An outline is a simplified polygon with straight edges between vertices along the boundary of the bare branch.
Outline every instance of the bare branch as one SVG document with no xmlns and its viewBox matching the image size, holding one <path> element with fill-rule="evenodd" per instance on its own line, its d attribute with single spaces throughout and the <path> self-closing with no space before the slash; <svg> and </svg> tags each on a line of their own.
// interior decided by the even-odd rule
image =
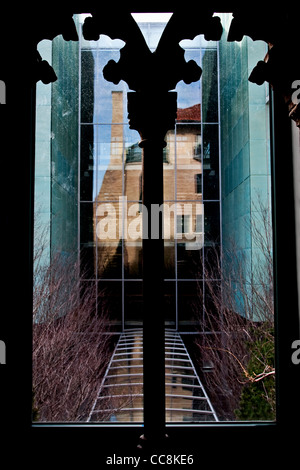
<svg viewBox="0 0 300 470">
<path fill-rule="evenodd" d="M 36 257 L 33 308 L 33 346 L 32 350 L 34 406 L 38 411 L 38 421 L 78 421 L 86 419 L 94 401 L 114 347 L 107 314 L 108 306 L 103 295 L 96 311 L 96 298 L 94 286 L 84 283 L 78 274 L 79 270 L 77 259 L 67 258 L 59 254 L 53 255 L 50 264 L 46 263 L 42 253 L 47 244 L 41 243 L 35 251 Z"/>
<path fill-rule="evenodd" d="M 244 385 L 258 383 L 275 376 L 274 364 L 270 360 L 274 351 L 274 318 L 272 229 L 269 210 L 262 202 L 261 198 L 257 197 L 250 226 L 246 227 L 251 233 L 252 239 L 252 255 L 249 261 L 245 255 L 235 242 L 227 243 L 228 249 L 219 256 L 217 250 L 214 257 L 217 261 L 214 266 L 209 266 L 205 272 L 205 299 L 199 283 L 199 296 L 198 303 L 205 306 L 204 315 L 199 315 L 199 335 L 196 343 L 199 349 L 199 367 L 204 363 L 209 363 L 213 366 L 208 373 L 203 376 L 207 390 L 213 401 L 222 419 L 235 419 L 235 411 L 239 404 Z M 265 397 L 271 407 L 276 408 L 267 389 L 264 385 Z M 209 280 L 213 279 L 220 279 L 219 286 Z"/>
</svg>

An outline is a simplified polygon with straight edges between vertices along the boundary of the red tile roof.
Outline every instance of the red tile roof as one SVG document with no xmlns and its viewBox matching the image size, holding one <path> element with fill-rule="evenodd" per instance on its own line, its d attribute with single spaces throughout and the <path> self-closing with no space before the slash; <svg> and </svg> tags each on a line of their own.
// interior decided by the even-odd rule
<svg viewBox="0 0 300 470">
<path fill-rule="evenodd" d="M 177 111 L 177 122 L 190 121 L 195 121 L 200 122 L 201 120 L 201 104 L 199 103 L 187 108 L 178 108 Z"/>
</svg>

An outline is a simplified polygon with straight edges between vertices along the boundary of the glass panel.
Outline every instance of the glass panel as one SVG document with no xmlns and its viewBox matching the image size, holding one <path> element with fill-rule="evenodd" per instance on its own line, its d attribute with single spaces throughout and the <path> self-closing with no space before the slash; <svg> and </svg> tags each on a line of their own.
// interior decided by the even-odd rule
<svg viewBox="0 0 300 470">
<path fill-rule="evenodd" d="M 194 124 L 176 124 L 176 156 L 177 178 L 177 199 L 190 200 L 202 200 L 201 186 L 199 182 L 201 179 L 202 170 L 201 151 L 201 129 L 200 125 Z"/>
<path fill-rule="evenodd" d="M 172 234 L 169 238 L 165 238 L 164 243 L 164 279 L 174 279 L 176 275 L 175 272 L 175 241 Z M 174 227 L 174 220 L 171 220 L 171 226 Z"/>
<path fill-rule="evenodd" d="M 202 278 L 202 264 L 204 236 L 204 206 L 202 203 L 192 202 L 184 202 L 186 203 L 177 204 L 177 212 L 176 216 L 177 224 L 177 231 L 176 235 L 177 241 L 177 278 L 192 279 Z"/>
<path fill-rule="evenodd" d="M 119 332 L 122 327 L 122 283 L 118 281 L 102 281 L 102 280 L 97 283 L 97 309 L 98 315 L 102 314 L 106 315 L 109 311 L 109 325 L 112 332 L 115 331 Z"/>
<path fill-rule="evenodd" d="M 176 328 L 176 282 L 174 281 L 164 281 L 164 306 L 163 310 L 165 318 L 165 327 L 168 328 Z"/>
<path fill-rule="evenodd" d="M 142 326 L 142 287 L 143 285 L 141 281 L 124 281 L 124 308 L 125 328 L 134 328 Z"/>
<path fill-rule="evenodd" d="M 113 122 L 112 96 L 114 92 L 119 92 L 128 91 L 124 81 L 117 86 L 105 80 L 102 72 L 103 68 L 109 60 L 113 60 L 118 61 L 120 56 L 119 51 L 111 49 L 101 50 L 93 49 L 95 50 L 82 51 L 82 75 L 81 108 L 82 108 L 81 115 L 82 122 L 109 123 Z M 126 122 L 126 119 L 124 119 L 123 110 L 118 122 Z"/>
<path fill-rule="evenodd" d="M 125 199 L 124 204 L 124 276 L 127 278 L 142 278 L 142 232 L 143 228 L 142 221 L 142 207 L 140 202 L 127 202 Z"/>
<path fill-rule="evenodd" d="M 179 331 L 194 331 L 198 324 L 198 317 L 202 314 L 202 310 L 203 310 L 201 293 L 200 289 L 202 285 L 202 282 L 192 281 L 178 281 L 178 313 Z"/>
<path fill-rule="evenodd" d="M 95 227 L 94 223 L 95 217 L 95 208 L 93 203 L 80 203 L 80 257 L 81 261 L 80 270 L 80 274 L 82 278 L 87 278 L 96 279 L 96 264 L 95 233 L 94 234 Z"/>
<path fill-rule="evenodd" d="M 215 200 L 220 198 L 219 191 L 219 140 L 218 135 L 219 129 L 217 125 L 212 125 L 204 124 L 203 127 L 203 198 L 207 200 Z"/>
<path fill-rule="evenodd" d="M 124 138 L 125 142 L 124 157 L 124 194 L 127 198 L 128 201 L 137 201 L 142 200 L 142 150 L 138 144 L 140 140 L 138 132 L 133 130 L 129 129 L 129 126 L 124 126 L 124 132 L 125 134 Z"/>
<path fill-rule="evenodd" d="M 59 78 L 53 84 L 51 90 L 51 115 L 50 107 L 46 106 L 37 123 L 37 136 L 39 132 L 39 124 L 43 124 L 41 130 L 43 136 L 47 126 L 50 131 L 49 139 L 51 147 L 50 164 L 48 168 L 48 174 L 51 178 L 51 226 L 49 231 L 52 240 L 51 253 L 62 252 L 67 256 L 72 254 L 77 247 L 76 238 L 78 224 L 77 215 L 78 163 L 78 133 L 79 75 L 78 70 L 71 65 L 78 62 L 78 47 L 72 42 L 65 42 L 60 35 L 52 42 L 52 64 Z"/>
<path fill-rule="evenodd" d="M 100 201 L 107 200 L 117 200 L 122 196 L 123 190 L 123 147 L 124 143 L 123 138 L 123 124 L 115 124 L 110 126 L 106 125 L 101 125 L 97 126 L 97 156 L 96 173 L 94 177 L 96 180 L 96 190 L 94 196 L 94 198 Z"/>
<path fill-rule="evenodd" d="M 94 109 L 95 96 L 94 86 L 95 74 L 94 76 L 95 64 L 94 55 L 92 51 L 81 51 L 81 111 L 81 122 L 86 123 L 93 123 Z"/>
<path fill-rule="evenodd" d="M 81 125 L 81 136 L 80 159 L 80 199 L 83 201 L 92 201 L 94 198 L 95 176 L 95 170 L 97 161 L 96 152 L 96 144 L 95 140 L 96 132 L 96 127 L 92 125 Z"/>
<path fill-rule="evenodd" d="M 175 135 L 174 131 L 169 131 L 165 137 L 165 142 L 166 140 L 167 145 L 164 149 L 163 162 L 163 176 L 164 182 L 163 180 L 164 188 L 163 186 L 164 194 L 164 201 L 173 201 L 175 197 Z"/>
<path fill-rule="evenodd" d="M 122 277 L 122 204 L 111 202 L 107 203 L 95 204 L 96 213 L 94 214 L 95 220 L 95 232 L 97 256 L 97 274 L 98 278 L 107 278 L 116 279 Z"/>
<path fill-rule="evenodd" d="M 200 115 L 201 111 L 201 81 L 199 80 L 188 85 L 181 81 L 177 84 L 176 89 L 178 94 L 177 105 L 178 103 L 177 119 L 181 120 L 181 116 L 182 110 L 188 109 L 190 115 L 193 119 L 191 120 L 200 121 L 201 119 Z M 186 61 L 193 60 L 201 67 L 200 58 L 200 53 L 199 49 L 188 49 L 185 53 L 185 57 Z M 186 110 L 185 114 L 188 112 Z"/>
<path fill-rule="evenodd" d="M 164 250 L 164 279 L 171 279 L 175 277 L 175 242 L 176 234 L 175 232 L 176 228 L 175 224 L 176 216 L 176 204 L 173 202 L 168 202 L 168 201 L 163 204 L 163 214 L 164 218 L 163 223 Z"/>
<path fill-rule="evenodd" d="M 213 246 L 220 243 L 220 206 L 219 202 L 204 202 L 204 239 L 205 247 Z"/>
<path fill-rule="evenodd" d="M 204 294 L 203 298 L 204 302 L 203 324 L 201 320 L 199 323 L 200 331 L 222 331 L 222 311 L 219 310 L 219 302 L 221 298 L 222 292 L 222 287 L 221 282 L 208 280 L 204 285 Z"/>
<path fill-rule="evenodd" d="M 202 261 L 203 253 L 201 248 L 197 250 L 192 249 L 192 250 L 188 249 L 186 244 L 178 241 L 177 244 L 177 271 L 178 279 L 192 279 L 203 276 L 202 271 Z"/>
<path fill-rule="evenodd" d="M 217 56 L 217 49 L 204 49 L 202 52 L 202 85 L 203 89 L 202 96 L 202 122 L 218 122 L 218 79 Z"/>
<path fill-rule="evenodd" d="M 97 275 L 96 262 L 96 250 L 95 243 L 85 243 L 80 245 L 80 271 L 82 279 L 96 279 Z"/>
</svg>

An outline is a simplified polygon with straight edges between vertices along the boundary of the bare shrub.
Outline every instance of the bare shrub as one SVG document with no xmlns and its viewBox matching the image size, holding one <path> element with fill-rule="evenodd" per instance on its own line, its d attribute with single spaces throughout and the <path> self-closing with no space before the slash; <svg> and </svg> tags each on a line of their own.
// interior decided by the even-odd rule
<svg viewBox="0 0 300 470">
<path fill-rule="evenodd" d="M 275 378 L 274 355 L 274 322 L 273 275 L 272 230 L 269 212 L 258 197 L 258 203 L 251 220 L 251 224 L 248 228 L 252 234 L 252 256 L 250 261 L 240 249 L 232 241 L 230 248 L 224 250 L 221 256 L 215 253 L 213 266 L 206 268 L 205 301 L 200 290 L 200 303 L 205 305 L 204 315 L 199 318 L 200 334 L 196 342 L 200 366 L 211 366 L 205 376 L 206 387 L 222 420 L 244 419 L 273 419 L 275 414 Z M 211 279 L 218 279 L 219 283 L 208 281 Z M 248 402 L 245 401 L 246 394 Z"/>
<path fill-rule="evenodd" d="M 49 264 L 43 262 L 45 251 L 45 244 L 41 241 L 35 252 L 35 270 L 33 304 L 33 323 L 32 370 L 34 419 L 40 421 L 80 421 L 86 419 L 96 397 L 98 390 L 111 356 L 112 344 L 107 312 L 108 309 L 103 296 L 96 314 L 96 303 L 95 286 L 82 282 L 79 275 L 79 267 L 77 261 L 59 254 L 52 256 Z"/>
</svg>

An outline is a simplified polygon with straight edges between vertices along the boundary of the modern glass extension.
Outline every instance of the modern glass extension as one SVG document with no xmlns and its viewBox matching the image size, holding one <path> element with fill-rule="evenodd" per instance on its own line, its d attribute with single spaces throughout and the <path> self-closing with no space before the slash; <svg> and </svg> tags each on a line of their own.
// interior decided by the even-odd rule
<svg viewBox="0 0 300 470">
<path fill-rule="evenodd" d="M 202 35 L 181 42 L 187 60 L 193 59 L 202 69 L 201 79 L 189 85 L 179 82 L 177 86 L 178 106 L 175 129 L 167 132 L 164 156 L 164 303 L 162 307 L 166 329 L 166 422 L 178 422 L 275 420 L 275 397 L 272 234 L 270 172 L 269 97 L 268 88 L 250 83 L 248 77 L 253 67 L 266 53 L 266 43 L 245 38 L 239 43 L 228 43 L 227 35 L 232 15 L 220 14 L 224 31 L 220 42 L 206 41 Z M 143 422 L 141 331 L 143 322 L 142 303 L 142 151 L 138 145 L 140 138 L 136 131 L 129 129 L 127 118 L 127 85 L 122 80 L 117 86 L 105 80 L 101 71 L 110 59 L 118 60 L 123 41 L 102 35 L 98 41 L 86 41 L 81 32 L 85 15 L 76 15 L 80 42 L 66 42 L 60 37 L 39 43 L 40 54 L 53 65 L 59 80 L 51 85 L 37 84 L 36 119 L 36 174 L 35 183 L 36 215 L 36 284 L 46 281 L 40 274 L 66 264 L 74 262 L 74 275 L 78 280 L 76 301 L 89 298 L 89 307 L 96 316 L 105 318 L 105 334 L 109 339 L 102 375 L 94 386 L 78 420 L 104 422 Z M 154 50 L 170 15 L 134 14 L 150 49 Z M 48 318 L 43 309 L 48 304 L 44 299 L 36 298 L 35 328 Z M 37 388 L 35 394 L 39 418 L 43 422 L 43 408 Z M 58 315 L 66 315 L 69 307 L 65 304 Z M 37 355 L 35 364 L 44 359 Z"/>
</svg>

